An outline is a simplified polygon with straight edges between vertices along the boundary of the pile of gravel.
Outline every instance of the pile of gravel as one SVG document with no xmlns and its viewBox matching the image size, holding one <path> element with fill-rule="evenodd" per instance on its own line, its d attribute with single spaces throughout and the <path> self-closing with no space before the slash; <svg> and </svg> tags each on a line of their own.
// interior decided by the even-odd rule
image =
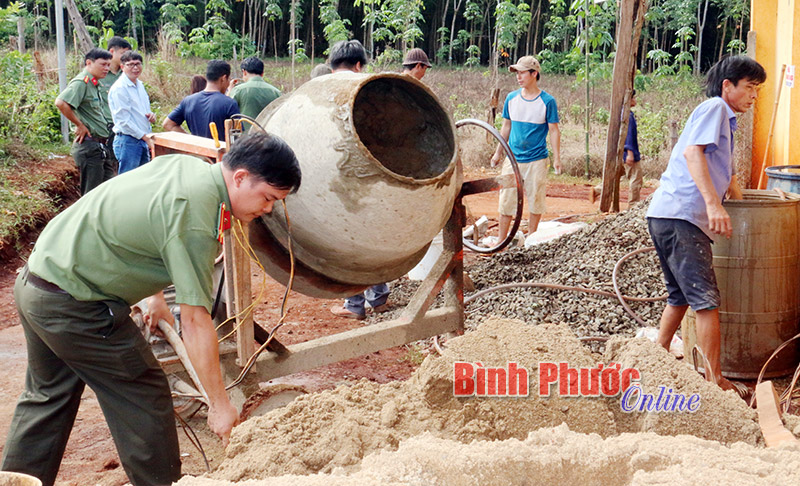
<svg viewBox="0 0 800 486">
<path fill-rule="evenodd" d="M 624 212 L 606 217 L 577 232 L 531 248 L 507 250 L 467 266 L 466 271 L 478 290 L 509 283 L 540 282 L 582 287 L 613 292 L 612 271 L 617 261 L 629 252 L 652 245 L 644 216 L 649 202 L 645 201 Z M 633 335 L 640 326 L 623 308 L 617 299 L 581 292 L 532 288 L 520 288 L 488 294 L 471 302 L 467 307 L 466 327 L 473 329 L 488 316 L 514 318 L 529 322 L 566 323 L 580 336 Z M 634 256 L 623 264 L 618 281 L 624 295 L 635 297 L 656 297 L 665 295 L 662 273 L 655 252 L 648 252 Z M 397 315 L 420 284 L 405 278 L 392 283 L 391 300 Z M 648 325 L 657 326 L 665 302 L 645 303 L 630 302 L 630 306 Z M 382 315 L 371 319 L 378 321 L 394 316 Z M 441 305 L 440 297 L 433 306 Z"/>
<path fill-rule="evenodd" d="M 645 218 L 648 202 L 644 202 L 627 211 L 610 216 L 577 232 L 531 248 L 510 250 L 481 261 L 467 269 L 478 290 L 502 284 L 518 282 L 541 282 L 583 287 L 613 292 L 612 271 L 618 260 L 632 251 L 652 245 Z M 467 323 L 471 326 L 483 321 L 487 316 L 517 318 L 527 322 L 567 323 L 580 336 L 631 335 L 641 326 L 625 311 L 617 299 L 581 292 L 531 288 L 521 288 L 488 295 L 477 299 L 469 304 Z M 633 257 L 624 263 L 617 280 L 624 295 L 635 297 L 657 297 L 665 294 L 662 274 L 655 252 L 646 252 Z M 635 303 L 628 304 L 648 324 L 656 326 L 665 302 Z"/>
</svg>

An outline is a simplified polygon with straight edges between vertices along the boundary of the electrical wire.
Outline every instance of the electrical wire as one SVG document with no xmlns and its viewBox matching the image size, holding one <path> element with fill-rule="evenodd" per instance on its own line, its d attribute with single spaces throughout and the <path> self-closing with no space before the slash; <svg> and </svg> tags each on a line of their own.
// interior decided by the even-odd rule
<svg viewBox="0 0 800 486">
<path fill-rule="evenodd" d="M 183 430 L 191 444 L 199 451 L 204 461 L 207 472 L 211 472 L 211 468 L 206 455 L 203 447 L 199 439 L 193 429 L 189 425 L 178 413 L 173 410 L 174 414 L 177 418 L 180 423 Z"/>
</svg>

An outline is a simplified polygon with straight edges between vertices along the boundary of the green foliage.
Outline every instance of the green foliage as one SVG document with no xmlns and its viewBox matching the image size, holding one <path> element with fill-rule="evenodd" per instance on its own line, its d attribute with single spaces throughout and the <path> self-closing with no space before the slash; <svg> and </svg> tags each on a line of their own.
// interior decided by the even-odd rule
<svg viewBox="0 0 800 486">
<path fill-rule="evenodd" d="M 32 55 L 11 51 L 0 56 L 0 138 L 5 139 L 13 138 L 24 144 L 35 145 L 56 141 L 60 139 L 60 116 L 53 103 L 58 93 L 58 85 L 52 85 L 41 91 L 38 89 L 36 77 L 33 70 Z"/>
<path fill-rule="evenodd" d="M 350 35 L 348 28 L 351 24 L 349 19 L 342 19 L 338 12 L 338 0 L 321 0 L 320 5 L 319 20 L 324 24 L 323 33 L 330 46 L 340 41 L 349 39 Z M 324 54 L 329 54 L 327 49 Z"/>
<path fill-rule="evenodd" d="M 606 108 L 602 107 L 598 107 L 595 111 L 593 118 L 597 122 L 603 125 L 607 125 L 609 121 L 610 113 Z"/>
<path fill-rule="evenodd" d="M 519 36 L 526 31 L 527 27 L 531 20 L 530 6 L 527 3 L 521 2 L 515 5 L 513 1 L 506 0 L 498 2 L 495 11 L 495 15 L 497 38 L 495 49 L 499 51 L 507 50 L 513 48 L 516 44 Z"/>
</svg>

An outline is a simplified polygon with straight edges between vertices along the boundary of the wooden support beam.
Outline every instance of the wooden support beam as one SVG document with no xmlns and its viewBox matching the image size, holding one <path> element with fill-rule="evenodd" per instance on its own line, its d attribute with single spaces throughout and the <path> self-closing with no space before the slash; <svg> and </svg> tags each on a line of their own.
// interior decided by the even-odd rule
<svg viewBox="0 0 800 486">
<path fill-rule="evenodd" d="M 755 390 L 757 406 L 758 421 L 767 447 L 774 447 L 787 442 L 794 443 L 798 442 L 794 435 L 784 427 L 782 422 L 778 396 L 771 380 L 760 382 Z"/>
<path fill-rule="evenodd" d="M 451 307 L 445 307 L 432 310 L 416 321 L 410 322 L 400 319 L 383 322 L 289 346 L 290 355 L 281 356 L 271 352 L 263 352 L 257 360 L 259 378 L 264 381 L 360 356 L 433 336 L 461 330 L 463 324 L 459 317 L 459 310 Z"/>
<path fill-rule="evenodd" d="M 234 305 L 229 307 L 235 309 L 236 320 L 237 364 L 243 367 L 255 352 L 255 345 L 253 315 L 253 309 L 247 310 L 252 305 L 250 258 L 242 244 L 248 240 L 247 227 L 236 220 L 232 229 L 233 242 L 231 242 L 233 263 L 233 273 L 228 275 L 232 275 L 234 300 Z M 227 253 L 224 258 L 228 259 L 229 255 Z"/>
<path fill-rule="evenodd" d="M 633 87 L 639 41 L 646 11 L 648 6 L 648 0 L 620 0 L 620 14 L 617 30 L 617 49 L 615 57 L 612 85 L 612 91 L 605 161 L 603 173 L 603 187 L 601 197 L 600 210 L 606 212 L 610 210 L 619 212 L 619 180 L 623 171 L 622 154 L 625 139 L 622 130 L 627 133 L 628 114 L 630 109 L 630 99 Z"/>
<path fill-rule="evenodd" d="M 178 153 L 193 155 L 209 158 L 213 163 L 220 162 L 227 149 L 226 142 L 220 142 L 220 147 L 216 148 L 213 140 L 208 138 L 177 132 L 163 132 L 153 134 L 152 138 L 155 144 L 156 156 Z"/>
</svg>

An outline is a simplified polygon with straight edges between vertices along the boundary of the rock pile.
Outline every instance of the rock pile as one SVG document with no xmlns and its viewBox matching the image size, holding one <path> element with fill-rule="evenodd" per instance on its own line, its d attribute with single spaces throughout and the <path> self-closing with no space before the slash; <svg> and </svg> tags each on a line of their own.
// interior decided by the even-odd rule
<svg viewBox="0 0 800 486">
<path fill-rule="evenodd" d="M 511 250 L 479 262 L 467 269 L 478 290 L 502 284 L 516 282 L 542 282 L 584 287 L 613 292 L 612 271 L 618 260 L 630 252 L 642 248 L 652 246 L 645 218 L 647 206 L 646 201 L 625 212 L 609 217 L 582 230 L 554 241 L 526 249 Z M 632 335 L 640 325 L 625 311 L 616 299 L 579 292 L 523 288 L 488 295 L 478 299 L 468 307 L 468 322 L 480 322 L 488 316 L 499 316 L 537 322 L 567 323 L 581 336 Z M 657 297 L 666 294 L 662 273 L 654 251 L 637 255 L 625 262 L 618 279 L 623 294 L 634 297 Z M 631 308 L 647 323 L 657 325 L 664 302 L 650 303 L 630 303 Z"/>
</svg>

